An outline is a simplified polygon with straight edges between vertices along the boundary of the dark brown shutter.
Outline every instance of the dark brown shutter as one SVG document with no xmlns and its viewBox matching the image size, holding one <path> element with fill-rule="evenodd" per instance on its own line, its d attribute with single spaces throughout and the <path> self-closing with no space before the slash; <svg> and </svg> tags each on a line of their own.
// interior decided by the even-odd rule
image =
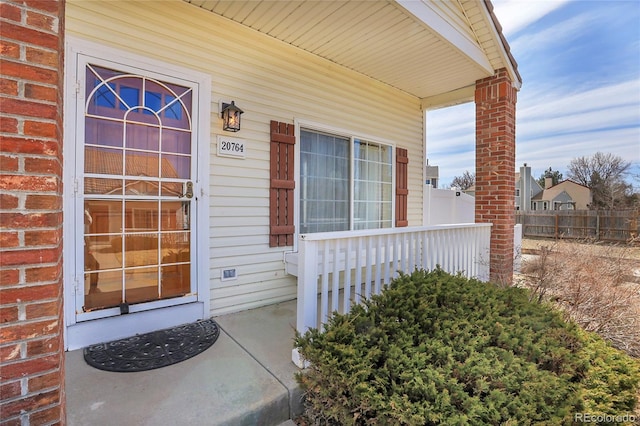
<svg viewBox="0 0 640 426">
<path fill-rule="evenodd" d="M 408 149 L 396 148 L 396 208 L 395 215 L 396 227 L 404 227 L 408 226 L 407 200 L 408 194 Z"/>
<path fill-rule="evenodd" d="M 294 190 L 295 186 L 294 173 L 294 152 L 295 140 L 294 125 L 275 121 L 271 121 L 270 126 L 270 230 L 269 247 L 292 246 L 295 229 L 294 222 Z"/>
</svg>

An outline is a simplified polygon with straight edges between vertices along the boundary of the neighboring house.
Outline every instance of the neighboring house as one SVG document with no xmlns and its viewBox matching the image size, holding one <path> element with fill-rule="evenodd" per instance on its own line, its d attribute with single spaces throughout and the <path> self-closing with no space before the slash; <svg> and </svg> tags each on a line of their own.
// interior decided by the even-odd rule
<svg viewBox="0 0 640 426">
<path fill-rule="evenodd" d="M 515 193 L 514 204 L 516 210 L 522 210 L 526 211 L 531 209 L 531 202 L 530 204 L 531 197 L 537 194 L 543 190 L 535 179 L 531 175 L 531 168 L 525 162 L 524 166 L 520 167 L 520 171 L 515 173 Z M 473 185 L 463 191 L 466 195 L 475 196 L 476 189 L 476 185 Z"/>
<path fill-rule="evenodd" d="M 425 184 L 433 188 L 438 188 L 439 180 L 439 166 L 433 166 L 429 165 L 427 158 L 427 162 L 425 168 Z"/>
<path fill-rule="evenodd" d="M 515 196 L 514 203 L 516 211 L 563 210 L 588 209 L 592 199 L 591 192 L 589 188 L 570 180 L 565 180 L 553 186 L 551 177 L 545 178 L 545 188 L 541 187 L 537 180 L 531 175 L 531 167 L 525 163 L 515 175 Z M 476 186 L 474 185 L 463 192 L 469 195 L 475 196 Z"/>
<path fill-rule="evenodd" d="M 564 180 L 555 185 L 552 185 L 552 178 L 545 178 L 545 189 L 531 198 L 531 210 L 537 211 L 544 210 L 584 210 L 588 209 L 592 201 L 592 196 L 590 188 L 569 180 Z"/>
<path fill-rule="evenodd" d="M 61 1 L 4 3 L 2 7 L 2 64 L 0 82 L 2 125 L 0 198 L 2 214 L 1 303 L 2 322 L 2 415 L 9 423 L 34 424 L 64 422 L 64 351 L 196 320 L 297 298 L 297 277 L 287 274 L 286 255 L 297 251 L 299 236 L 306 233 L 423 226 L 424 216 L 427 110 L 468 102 L 476 102 L 476 177 L 475 222 L 492 222 L 490 264 L 491 279 L 512 277 L 515 176 L 515 104 L 521 80 L 489 1 L 446 2 L 431 0 L 297 2 L 277 1 Z M 220 113 L 233 101 L 243 111 L 239 132 L 224 131 Z"/>
<path fill-rule="evenodd" d="M 516 210 L 523 211 L 528 211 L 533 209 L 531 201 L 533 197 L 534 197 L 541 193 L 543 189 L 532 175 L 531 171 L 531 167 L 524 163 L 524 165 L 520 167 L 520 171 L 516 175 L 516 182 L 515 205 Z"/>
<path fill-rule="evenodd" d="M 551 210 L 565 210 L 588 209 L 592 200 L 591 192 L 589 188 L 569 180 L 565 180 L 553 186 L 553 178 L 549 176 L 545 177 L 545 187 L 543 188 L 531 174 L 531 167 L 525 163 L 516 174 L 516 185 L 515 202 L 516 210 L 525 212 L 528 211 Z"/>
</svg>

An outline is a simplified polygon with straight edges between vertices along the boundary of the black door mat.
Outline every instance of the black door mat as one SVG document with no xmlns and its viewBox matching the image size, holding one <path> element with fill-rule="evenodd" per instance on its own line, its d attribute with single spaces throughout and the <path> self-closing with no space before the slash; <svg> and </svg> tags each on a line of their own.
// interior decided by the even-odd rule
<svg viewBox="0 0 640 426">
<path fill-rule="evenodd" d="M 217 340 L 220 331 L 218 326 L 212 319 L 208 319 L 167 329 L 156 331 L 106 343 L 98 344 L 84 348 L 84 359 L 90 365 L 101 370 L 117 372 L 133 372 L 144 371 L 163 367 L 186 360 L 208 349 Z"/>
</svg>

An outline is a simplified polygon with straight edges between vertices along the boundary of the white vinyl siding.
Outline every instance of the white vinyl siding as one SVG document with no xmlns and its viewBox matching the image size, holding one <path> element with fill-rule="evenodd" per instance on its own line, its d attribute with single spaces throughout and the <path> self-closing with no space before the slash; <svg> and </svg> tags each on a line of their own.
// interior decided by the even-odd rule
<svg viewBox="0 0 640 426">
<path fill-rule="evenodd" d="M 150 57 L 209 74 L 212 80 L 211 112 L 209 198 L 210 247 L 209 260 L 211 312 L 213 316 L 296 298 L 296 279 L 284 272 L 283 253 L 291 247 L 269 248 L 269 153 L 270 145 L 269 122 L 274 120 L 292 123 L 299 119 L 349 130 L 353 134 L 372 135 L 381 140 L 390 140 L 409 151 L 409 225 L 422 225 L 423 163 L 423 116 L 419 99 L 393 88 L 182 1 L 144 2 L 94 2 L 71 0 L 66 3 L 66 34 L 124 49 L 143 58 Z M 233 134 L 223 133 L 219 113 L 219 102 L 233 100 L 243 111 L 241 131 Z M 246 157 L 242 159 L 216 156 L 216 138 L 218 134 L 240 138 L 245 142 Z M 238 278 L 224 281 L 220 279 L 222 270 L 236 268 Z"/>
</svg>

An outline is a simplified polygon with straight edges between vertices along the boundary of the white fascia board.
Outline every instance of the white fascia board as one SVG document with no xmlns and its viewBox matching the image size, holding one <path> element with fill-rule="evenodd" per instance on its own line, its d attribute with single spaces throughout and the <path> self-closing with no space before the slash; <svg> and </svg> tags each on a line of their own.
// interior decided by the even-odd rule
<svg viewBox="0 0 640 426">
<path fill-rule="evenodd" d="M 457 49 L 476 63 L 490 75 L 494 74 L 494 70 L 483 50 L 476 44 L 459 31 L 448 21 L 441 16 L 431 5 L 428 1 L 404 0 L 394 0 L 398 4 L 418 19 Z"/>
</svg>

